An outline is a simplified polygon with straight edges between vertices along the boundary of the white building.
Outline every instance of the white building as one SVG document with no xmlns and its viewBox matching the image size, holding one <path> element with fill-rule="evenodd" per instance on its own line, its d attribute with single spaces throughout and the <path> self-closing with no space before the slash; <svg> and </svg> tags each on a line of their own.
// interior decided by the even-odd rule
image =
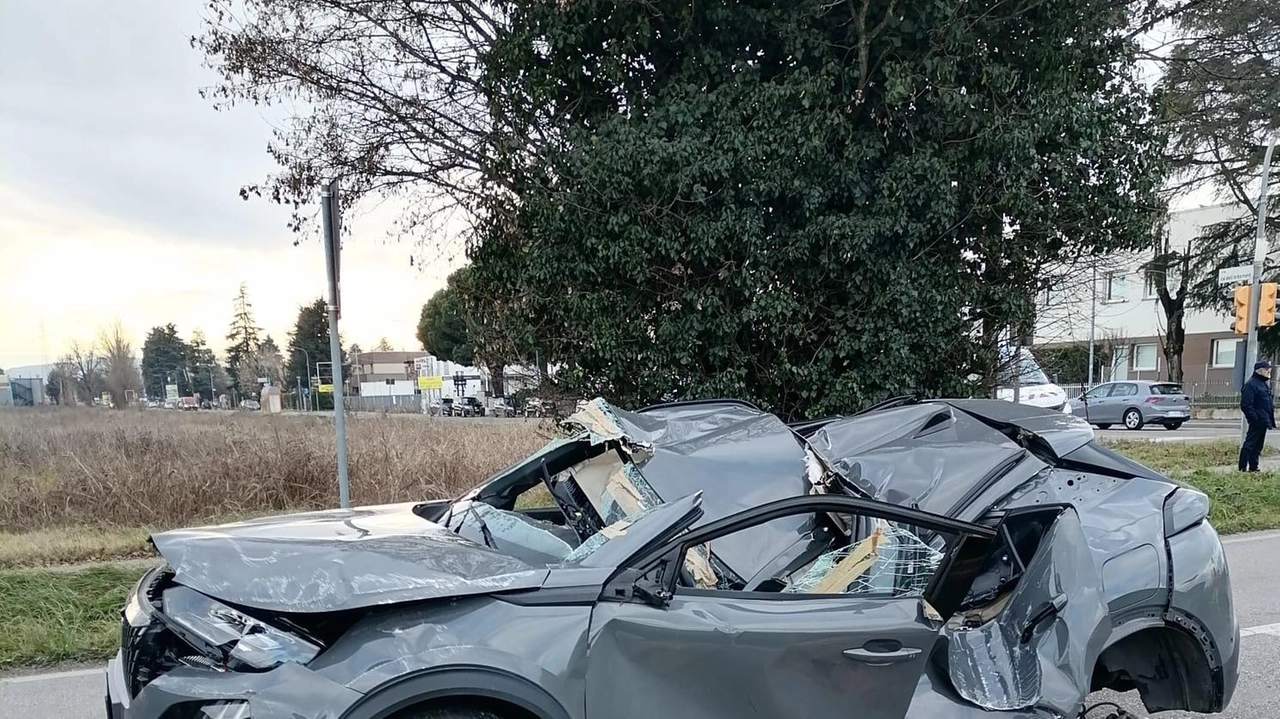
<svg viewBox="0 0 1280 719">
<path fill-rule="evenodd" d="M 1092 323 L 1096 345 L 1111 348 L 1112 365 L 1098 381 L 1114 379 L 1156 379 L 1166 377 L 1166 363 L 1161 349 L 1167 324 L 1150 277 L 1142 268 L 1153 256 L 1148 252 L 1102 259 L 1094 269 L 1075 267 L 1071 272 L 1052 279 L 1040 299 L 1035 341 L 1038 346 L 1088 342 Z M 1185 339 L 1183 360 L 1184 382 L 1189 385 L 1224 385 L 1230 383 L 1238 344 L 1243 338 L 1231 332 L 1231 317 L 1216 312 L 1187 310 L 1184 317 Z M 1168 224 L 1170 250 L 1183 252 L 1206 226 L 1237 219 L 1247 212 L 1235 203 L 1184 210 L 1170 214 Z"/>
</svg>

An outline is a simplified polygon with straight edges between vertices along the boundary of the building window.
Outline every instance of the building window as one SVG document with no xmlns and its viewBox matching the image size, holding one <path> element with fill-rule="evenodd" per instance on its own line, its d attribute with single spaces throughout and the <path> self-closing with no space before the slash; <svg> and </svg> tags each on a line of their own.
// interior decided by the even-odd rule
<svg viewBox="0 0 1280 719">
<path fill-rule="evenodd" d="M 1111 272 L 1106 274 L 1105 302 L 1123 302 L 1126 298 L 1126 275 L 1123 273 Z"/>
<path fill-rule="evenodd" d="M 1158 288 L 1157 278 L 1154 273 L 1148 272 L 1144 274 L 1144 280 L 1143 299 L 1152 299 L 1158 297 L 1157 287 Z"/>
<path fill-rule="evenodd" d="M 1222 339 L 1214 340 L 1212 344 L 1212 359 L 1213 367 L 1218 368 L 1230 368 L 1234 367 L 1237 348 L 1240 340 L 1232 338 L 1233 339 Z"/>
<path fill-rule="evenodd" d="M 1132 360 L 1132 369 L 1136 371 L 1153 371 L 1158 369 L 1158 349 L 1156 344 L 1142 344 L 1133 346 Z"/>
</svg>

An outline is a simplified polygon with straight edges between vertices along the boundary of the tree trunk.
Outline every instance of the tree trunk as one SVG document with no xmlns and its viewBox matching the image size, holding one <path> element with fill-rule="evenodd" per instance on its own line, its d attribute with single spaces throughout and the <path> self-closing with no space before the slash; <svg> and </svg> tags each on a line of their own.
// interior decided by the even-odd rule
<svg viewBox="0 0 1280 719">
<path fill-rule="evenodd" d="M 1169 381 L 1177 383 L 1183 383 L 1183 355 L 1185 343 L 1184 310 L 1184 303 L 1181 299 L 1175 300 L 1171 298 L 1168 303 L 1162 302 L 1167 318 L 1165 335 L 1162 349 L 1166 361 L 1167 375 Z"/>
</svg>

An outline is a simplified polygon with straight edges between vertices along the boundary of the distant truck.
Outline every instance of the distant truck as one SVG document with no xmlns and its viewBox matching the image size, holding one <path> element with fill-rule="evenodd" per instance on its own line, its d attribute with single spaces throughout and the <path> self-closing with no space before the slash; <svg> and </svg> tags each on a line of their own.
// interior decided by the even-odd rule
<svg viewBox="0 0 1280 719">
<path fill-rule="evenodd" d="M 199 409 L 199 398 L 192 396 L 187 396 L 185 397 L 181 397 L 179 401 L 179 408 L 184 411 L 195 411 Z"/>
</svg>

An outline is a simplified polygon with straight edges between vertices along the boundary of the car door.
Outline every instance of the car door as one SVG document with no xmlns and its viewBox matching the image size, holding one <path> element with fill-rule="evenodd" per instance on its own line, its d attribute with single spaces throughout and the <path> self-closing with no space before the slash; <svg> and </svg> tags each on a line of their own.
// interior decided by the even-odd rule
<svg viewBox="0 0 1280 719">
<path fill-rule="evenodd" d="M 1116 383 L 1107 399 L 1107 422 L 1119 423 L 1123 421 L 1124 412 L 1137 401 L 1138 388 L 1136 384 L 1127 382 Z"/>
<path fill-rule="evenodd" d="M 763 716 L 785 719 L 901 719 L 906 713 L 944 622 L 964 597 L 995 534 L 993 530 L 895 506 L 841 496 L 819 495 L 786 499 L 725 518 L 672 539 L 627 560 L 606 587 L 593 613 L 587 651 L 586 710 L 587 718 L 641 719 L 663 713 L 699 719 Z M 795 542 L 778 546 L 778 556 L 760 576 L 741 579 L 714 559 L 717 540 L 777 520 L 792 522 L 799 513 L 811 518 Z M 708 566 L 716 575 L 716 589 L 701 589 L 689 574 L 690 564 Z"/>
<path fill-rule="evenodd" d="M 1102 384 L 1084 393 L 1080 401 L 1086 421 L 1092 423 L 1098 423 L 1107 421 L 1101 418 L 1105 416 L 1105 401 L 1112 388 L 1112 384 Z"/>
</svg>

